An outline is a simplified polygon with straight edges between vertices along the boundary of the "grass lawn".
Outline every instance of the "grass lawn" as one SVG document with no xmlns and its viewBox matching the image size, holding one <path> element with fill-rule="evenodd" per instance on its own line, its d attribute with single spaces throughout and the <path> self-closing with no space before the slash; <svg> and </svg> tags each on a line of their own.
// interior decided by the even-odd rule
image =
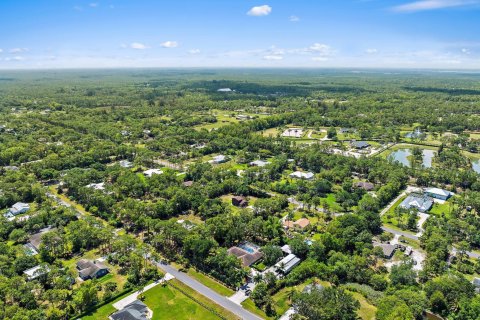
<svg viewBox="0 0 480 320">
<path fill-rule="evenodd" d="M 449 216 L 451 212 L 456 206 L 452 206 L 448 201 L 443 204 L 440 204 L 435 202 L 432 208 L 429 213 L 432 214 L 440 216 L 444 215 L 447 217 Z"/>
<path fill-rule="evenodd" d="M 281 315 L 285 313 L 290 307 L 289 295 L 291 290 L 293 289 L 298 292 L 302 292 L 302 291 L 308 284 L 312 283 L 313 279 L 310 279 L 299 285 L 292 287 L 287 287 L 282 289 L 278 292 L 272 297 L 276 307 L 277 314 Z M 318 280 L 317 278 L 316 282 L 326 287 L 332 286 L 326 281 Z"/>
<path fill-rule="evenodd" d="M 241 304 L 245 309 L 261 317 L 261 318 L 271 320 L 269 319 L 274 319 L 274 317 L 269 317 L 261 310 L 256 307 L 253 301 L 250 298 L 241 303 Z"/>
<path fill-rule="evenodd" d="M 187 273 L 189 275 L 194 278 L 201 283 L 206 286 L 218 293 L 224 296 L 230 296 L 234 294 L 234 290 L 231 289 L 225 286 L 219 282 L 199 272 L 192 268 L 190 268 Z"/>
<path fill-rule="evenodd" d="M 361 319 L 366 320 L 371 320 L 375 319 L 375 315 L 377 310 L 377 308 L 369 303 L 364 296 L 359 293 L 356 292 L 346 291 L 350 293 L 355 297 L 353 298 L 357 299 L 360 303 L 360 308 L 357 312 L 358 315 Z"/>
<path fill-rule="evenodd" d="M 50 192 L 73 207 L 74 208 L 80 213 L 83 215 L 90 215 L 90 213 L 81 205 L 73 201 L 65 195 L 63 194 L 59 194 L 57 190 L 56 186 L 50 186 L 49 189 Z"/>
<path fill-rule="evenodd" d="M 340 205 L 336 202 L 335 194 L 333 193 L 329 193 L 326 198 L 322 198 L 322 201 L 324 201 L 324 203 L 328 204 L 330 210 L 333 211 L 341 211 L 343 210 Z"/>
<path fill-rule="evenodd" d="M 204 319 L 220 319 L 217 316 L 176 289 L 170 286 L 164 286 L 158 285 L 144 293 L 145 298 L 144 302 L 153 312 L 152 320 L 169 319 L 185 320 Z"/>
<path fill-rule="evenodd" d="M 401 242 L 410 246 L 415 249 L 420 249 L 420 245 L 419 241 L 414 240 L 409 238 L 403 237 L 405 236 L 400 236 L 400 242 Z"/>
<path fill-rule="evenodd" d="M 262 131 L 260 131 L 263 136 L 266 137 L 277 137 L 277 136 L 280 132 L 280 130 L 276 128 L 272 128 Z"/>
<path fill-rule="evenodd" d="M 131 294 L 131 292 L 129 292 L 119 297 L 109 304 L 107 304 L 97 309 L 93 312 L 89 313 L 85 316 L 80 319 L 84 320 L 95 320 L 108 319 L 109 315 L 116 311 L 112 304 L 122 299 Z"/>
</svg>

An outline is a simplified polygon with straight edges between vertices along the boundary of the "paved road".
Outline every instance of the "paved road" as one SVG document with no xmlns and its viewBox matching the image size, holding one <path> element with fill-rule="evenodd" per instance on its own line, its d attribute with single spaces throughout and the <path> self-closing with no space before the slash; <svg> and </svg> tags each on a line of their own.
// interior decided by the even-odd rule
<svg viewBox="0 0 480 320">
<path fill-rule="evenodd" d="M 387 232 L 397 235 L 403 236 L 410 239 L 418 241 L 419 239 L 419 237 L 413 234 L 406 232 L 393 229 L 383 226 L 382 229 Z"/>
<path fill-rule="evenodd" d="M 393 234 L 403 236 L 410 239 L 418 241 L 419 239 L 419 237 L 410 233 L 393 229 L 383 226 L 382 228 L 384 231 L 389 232 Z M 480 254 L 475 252 L 471 252 L 469 251 L 465 253 L 471 258 L 477 259 L 480 258 Z M 456 248 L 452 248 L 451 253 L 453 254 L 457 252 L 458 251 Z"/>
<path fill-rule="evenodd" d="M 230 300 L 226 297 L 220 295 L 184 273 L 179 271 L 171 266 L 166 264 L 156 263 L 158 267 L 164 271 L 171 274 L 180 281 L 224 308 L 229 311 L 236 315 L 242 319 L 247 320 L 261 320 L 261 318 L 244 309 L 242 306 L 235 303 Z"/>
</svg>

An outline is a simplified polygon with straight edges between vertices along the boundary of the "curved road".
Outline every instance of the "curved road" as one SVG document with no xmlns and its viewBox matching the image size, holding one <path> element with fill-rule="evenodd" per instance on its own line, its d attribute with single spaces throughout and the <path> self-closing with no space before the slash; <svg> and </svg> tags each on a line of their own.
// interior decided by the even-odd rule
<svg viewBox="0 0 480 320">
<path fill-rule="evenodd" d="M 219 294 L 184 273 L 179 271 L 170 265 L 154 262 L 157 266 L 165 272 L 168 272 L 180 281 L 211 300 L 242 319 L 247 320 L 261 320 L 261 318 L 246 310 L 240 305 L 233 302 L 226 297 Z"/>
</svg>

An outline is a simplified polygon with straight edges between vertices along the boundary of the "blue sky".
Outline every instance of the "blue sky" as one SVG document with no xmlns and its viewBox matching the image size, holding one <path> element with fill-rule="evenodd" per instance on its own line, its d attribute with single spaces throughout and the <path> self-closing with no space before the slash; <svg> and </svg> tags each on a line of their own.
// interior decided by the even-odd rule
<svg viewBox="0 0 480 320">
<path fill-rule="evenodd" d="M 262 0 L 65 0 L 0 0 L 0 69 L 35 68 L 159 67 L 339 67 L 356 68 L 365 67 L 465 69 L 480 69 L 480 0 Z"/>
</svg>

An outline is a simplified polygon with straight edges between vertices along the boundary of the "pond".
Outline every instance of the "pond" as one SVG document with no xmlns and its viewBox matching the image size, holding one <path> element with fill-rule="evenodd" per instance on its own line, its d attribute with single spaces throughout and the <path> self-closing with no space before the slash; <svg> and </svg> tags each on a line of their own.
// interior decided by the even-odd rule
<svg viewBox="0 0 480 320">
<path fill-rule="evenodd" d="M 472 165 L 472 168 L 475 172 L 480 173 L 480 159 L 475 159 L 477 160 L 473 160 L 471 161 Z"/>
<path fill-rule="evenodd" d="M 409 158 L 412 154 L 412 149 L 408 148 L 403 148 L 393 151 L 388 157 L 388 158 L 398 162 L 406 166 L 410 167 L 411 165 Z M 425 168 L 429 168 L 432 167 L 432 163 L 433 159 L 435 156 L 436 152 L 432 150 L 424 149 L 422 151 L 423 156 L 423 160 L 422 163 Z M 479 170 L 480 168 L 480 162 L 479 165 Z"/>
</svg>

